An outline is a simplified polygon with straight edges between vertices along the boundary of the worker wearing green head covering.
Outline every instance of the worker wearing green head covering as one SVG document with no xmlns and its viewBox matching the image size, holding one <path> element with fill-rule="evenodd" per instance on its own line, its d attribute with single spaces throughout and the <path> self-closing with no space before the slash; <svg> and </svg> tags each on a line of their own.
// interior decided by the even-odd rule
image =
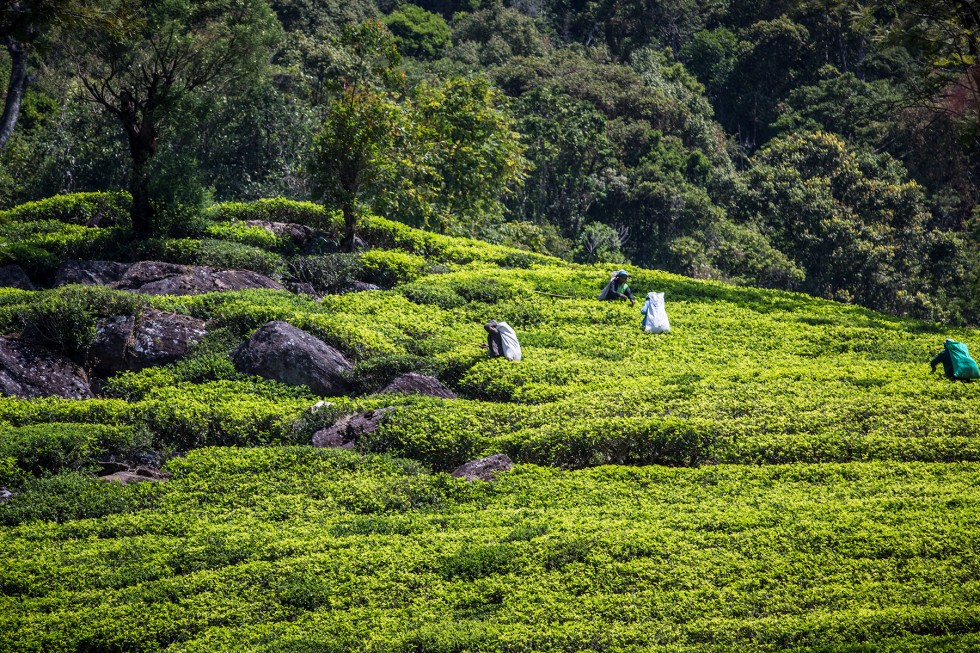
<svg viewBox="0 0 980 653">
<path fill-rule="evenodd" d="M 599 296 L 600 300 L 609 300 L 613 301 L 622 299 L 630 301 L 631 305 L 635 305 L 635 300 L 632 292 L 628 284 L 629 273 L 625 270 L 621 270 L 613 274 L 610 281 Z"/>
</svg>

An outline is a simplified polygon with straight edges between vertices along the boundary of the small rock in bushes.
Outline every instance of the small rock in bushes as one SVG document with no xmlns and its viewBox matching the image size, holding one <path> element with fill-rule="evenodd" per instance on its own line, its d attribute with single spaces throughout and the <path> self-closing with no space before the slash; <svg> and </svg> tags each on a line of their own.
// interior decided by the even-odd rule
<svg viewBox="0 0 980 653">
<path fill-rule="evenodd" d="M 317 296 L 317 292 L 313 285 L 309 283 L 297 282 L 286 283 L 286 288 L 291 292 L 295 294 L 301 294 L 316 298 Z"/>
<path fill-rule="evenodd" d="M 456 395 L 442 384 L 439 380 L 431 376 L 414 373 L 407 373 L 396 378 L 380 392 L 385 393 L 419 394 L 447 399 L 455 399 Z"/>
<path fill-rule="evenodd" d="M 13 264 L 0 267 L 0 287 L 16 288 L 24 290 L 35 290 L 35 286 L 25 272 L 19 265 Z"/>
<path fill-rule="evenodd" d="M 113 482 L 122 485 L 138 482 L 159 482 L 169 480 L 170 474 L 152 466 L 146 466 L 130 467 L 126 465 L 118 463 L 100 463 L 104 470 L 110 469 L 115 470 L 99 477 L 102 481 Z"/>
<path fill-rule="evenodd" d="M 332 425 L 316 432 L 312 438 L 312 446 L 324 448 L 352 448 L 359 436 L 374 432 L 379 426 L 382 419 L 393 408 L 381 408 L 362 413 L 345 415 Z"/>
<path fill-rule="evenodd" d="M 457 478 L 464 478 L 470 481 L 479 480 L 488 481 L 492 480 L 497 473 L 510 471 L 512 467 L 512 461 L 506 454 L 496 454 L 477 460 L 468 462 L 454 470 L 451 475 Z"/>
<path fill-rule="evenodd" d="M 67 358 L 41 348 L 30 345 L 16 338 L 0 337 L 0 394 L 25 398 L 56 396 L 69 399 L 91 398 L 93 396 L 84 371 Z"/>
<path fill-rule="evenodd" d="M 246 220 L 245 225 L 249 227 L 257 227 L 262 228 L 278 236 L 282 236 L 290 238 L 299 249 L 304 249 L 310 245 L 315 237 L 316 233 L 311 227 L 302 224 L 257 220 Z"/>
<path fill-rule="evenodd" d="M 293 385 L 305 385 L 318 395 L 333 395 L 348 392 L 350 387 L 344 375 L 352 366 L 342 353 L 311 335 L 285 322 L 272 321 L 260 328 L 233 353 L 233 362 L 238 371 Z"/>
<path fill-rule="evenodd" d="M 339 288 L 337 295 L 338 294 L 344 294 L 356 292 L 372 291 L 381 290 L 381 288 L 374 284 L 358 281 L 352 281 Z"/>
<path fill-rule="evenodd" d="M 95 285 L 109 285 L 119 282 L 130 268 L 129 264 L 107 261 L 89 260 L 87 261 L 70 261 L 63 263 L 55 273 L 54 286 L 60 286 L 72 284 Z"/>
</svg>

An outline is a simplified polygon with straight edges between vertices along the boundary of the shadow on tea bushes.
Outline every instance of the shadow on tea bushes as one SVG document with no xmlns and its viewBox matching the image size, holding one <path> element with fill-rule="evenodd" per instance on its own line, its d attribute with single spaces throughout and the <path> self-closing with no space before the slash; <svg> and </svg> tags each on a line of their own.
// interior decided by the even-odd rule
<svg viewBox="0 0 980 653">
<path fill-rule="evenodd" d="M 0 458 L 9 458 L 15 462 L 16 470 L 26 475 L 39 476 L 69 470 L 78 471 L 93 466 L 98 460 L 111 456 L 130 458 L 140 455 L 149 449 L 149 437 L 147 433 L 128 427 L 71 423 L 49 423 L 11 428 L 0 431 Z M 9 487 L 17 484 L 12 479 L 0 476 L 0 483 Z"/>
<path fill-rule="evenodd" d="M 73 471 L 34 479 L 27 482 L 20 493 L 16 494 L 9 502 L 0 505 L 0 524 L 11 526 L 32 521 L 51 521 L 61 523 L 71 520 L 103 517 L 108 515 L 150 508 L 154 506 L 158 497 L 165 491 L 163 485 L 156 483 L 137 483 L 125 486 L 100 480 L 88 474 Z"/>
</svg>

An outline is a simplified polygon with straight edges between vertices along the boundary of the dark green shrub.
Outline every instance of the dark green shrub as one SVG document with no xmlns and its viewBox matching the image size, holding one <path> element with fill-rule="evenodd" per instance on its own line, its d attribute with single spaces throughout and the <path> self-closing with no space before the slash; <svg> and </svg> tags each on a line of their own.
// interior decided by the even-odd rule
<svg viewBox="0 0 980 653">
<path fill-rule="evenodd" d="M 243 244 L 210 238 L 202 239 L 182 238 L 178 239 L 152 239 L 141 242 L 134 248 L 133 258 L 145 260 L 155 260 L 179 264 L 202 265 L 226 269 L 245 269 L 269 276 L 276 277 L 281 275 L 285 265 L 282 256 L 259 248 Z"/>
<path fill-rule="evenodd" d="M 463 546 L 457 553 L 443 557 L 441 565 L 441 575 L 448 580 L 461 580 L 470 581 L 496 574 L 506 573 L 512 569 L 518 552 L 510 544 L 481 545 L 471 544 Z"/>
<path fill-rule="evenodd" d="M 422 282 L 417 282 L 401 286 L 396 290 L 414 303 L 422 305 L 434 305 L 446 310 L 450 310 L 465 305 L 466 300 L 450 288 L 443 285 L 439 285 Z"/>
<path fill-rule="evenodd" d="M 438 376 L 441 370 L 441 366 L 431 359 L 427 357 L 406 354 L 400 355 L 383 356 L 369 359 L 356 363 L 350 373 L 350 378 L 353 383 L 364 392 L 376 391 L 400 375 L 410 372 L 434 376 Z"/>
<path fill-rule="evenodd" d="M 0 524 L 11 526 L 31 521 L 51 521 L 62 523 L 70 520 L 94 518 L 152 507 L 157 497 L 165 490 L 161 483 L 139 483 L 125 486 L 100 480 L 92 476 L 78 472 L 66 472 L 61 474 L 33 479 L 6 504 L 0 504 Z"/>
<path fill-rule="evenodd" d="M 124 191 L 93 192 L 59 195 L 23 204 L 5 211 L 0 211 L 0 222 L 31 222 L 51 220 L 77 225 L 84 225 L 97 222 L 101 226 L 124 226 L 129 224 L 129 215 L 131 196 Z"/>
<path fill-rule="evenodd" d="M 409 283 L 426 274 L 427 264 L 424 258 L 401 250 L 376 250 L 364 252 L 360 258 L 364 268 L 366 280 L 384 287 L 391 287 L 403 283 Z"/>
<path fill-rule="evenodd" d="M 167 149 L 160 152 L 150 160 L 148 192 L 151 205 L 154 211 L 153 219 L 153 234 L 163 237 L 176 237 L 197 236 L 205 227 L 201 212 L 211 201 L 211 192 L 205 185 L 196 159 L 188 155 L 179 153 L 171 149 Z"/>
<path fill-rule="evenodd" d="M 512 298 L 515 294 L 514 288 L 510 285 L 485 277 L 453 281 L 452 286 L 454 291 L 468 302 L 476 302 L 488 304 L 494 304 L 500 301 Z"/>
<path fill-rule="evenodd" d="M 82 363 L 95 338 L 97 319 L 122 315 L 138 315 L 146 305 L 146 299 L 140 295 L 112 290 L 102 286 L 68 285 L 42 294 L 31 303 L 18 310 L 18 320 L 24 326 L 24 337 L 38 342 L 63 353 Z"/>
<path fill-rule="evenodd" d="M 288 260 L 286 266 L 287 274 L 293 281 L 311 284 L 317 291 L 326 293 L 335 292 L 351 282 L 362 278 L 366 272 L 359 254 L 349 253 L 332 254 L 296 257 Z"/>
<path fill-rule="evenodd" d="M 109 455 L 130 457 L 148 449 L 148 443 L 131 428 L 89 424 L 67 423 L 49 423 L 8 429 L 0 432 L 0 459 L 13 458 L 19 470 L 37 476 L 69 470 L 80 470 L 95 463 L 99 459 Z M 12 485 L 11 479 L 0 477 L 0 484 Z"/>
</svg>

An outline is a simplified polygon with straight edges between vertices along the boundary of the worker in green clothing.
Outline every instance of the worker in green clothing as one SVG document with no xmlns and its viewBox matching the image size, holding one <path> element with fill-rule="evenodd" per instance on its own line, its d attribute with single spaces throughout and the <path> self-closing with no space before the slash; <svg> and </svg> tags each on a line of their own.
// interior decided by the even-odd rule
<svg viewBox="0 0 980 653">
<path fill-rule="evenodd" d="M 612 276 L 610 281 L 599 295 L 599 300 L 608 300 L 613 301 L 623 299 L 630 301 L 631 305 L 635 305 L 635 300 L 632 292 L 628 284 L 629 273 L 625 270 L 620 270 Z"/>
</svg>

